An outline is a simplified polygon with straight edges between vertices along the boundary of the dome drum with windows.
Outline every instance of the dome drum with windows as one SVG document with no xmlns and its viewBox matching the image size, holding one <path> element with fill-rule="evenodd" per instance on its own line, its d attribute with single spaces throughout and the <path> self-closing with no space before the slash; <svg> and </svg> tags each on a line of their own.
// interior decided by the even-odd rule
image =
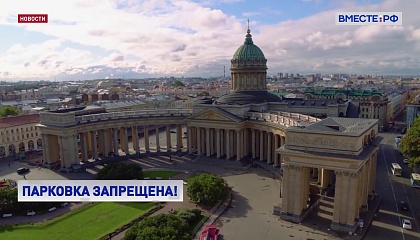
<svg viewBox="0 0 420 240">
<path fill-rule="evenodd" d="M 231 61 L 231 90 L 230 94 L 221 97 L 216 100 L 216 104 L 243 105 L 253 103 L 257 104 L 267 102 L 277 102 L 281 100 L 278 96 L 272 94 L 267 91 L 267 83 L 266 79 L 267 71 L 267 60 L 259 47 L 255 45 L 252 39 L 251 30 L 250 32 L 249 26 L 247 32 L 245 39 L 244 44 L 236 50 Z"/>
</svg>

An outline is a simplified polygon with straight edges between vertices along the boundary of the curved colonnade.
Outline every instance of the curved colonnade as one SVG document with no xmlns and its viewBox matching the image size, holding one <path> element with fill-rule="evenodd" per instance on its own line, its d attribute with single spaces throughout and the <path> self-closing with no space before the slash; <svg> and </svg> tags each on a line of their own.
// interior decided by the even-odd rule
<svg viewBox="0 0 420 240">
<path fill-rule="evenodd" d="M 281 112 L 263 113 L 247 112 L 243 118 L 238 117 L 235 121 L 225 121 L 221 119 L 210 119 L 204 120 L 195 118 L 192 110 L 168 109 L 164 110 L 147 110 L 107 113 L 93 114 L 78 116 L 74 113 L 42 113 L 40 127 L 42 135 L 44 158 L 45 164 L 61 163 L 61 167 L 65 168 L 92 159 L 98 159 L 121 155 L 130 155 L 130 151 L 134 151 L 136 155 L 151 152 L 149 139 L 152 134 L 156 136 L 154 152 L 160 152 L 162 147 L 159 141 L 159 134 L 162 130 L 166 132 L 166 150 L 171 152 L 171 137 L 172 129 L 176 129 L 176 150 L 228 159 L 235 158 L 239 160 L 251 155 L 253 159 L 265 160 L 270 164 L 280 166 L 279 154 L 275 150 L 284 145 L 285 141 L 284 129 L 289 126 L 299 126 L 302 122 L 311 123 L 319 121 L 319 119 L 299 114 Z M 140 146 L 139 139 L 144 137 L 143 146 Z M 187 146 L 183 146 L 183 138 L 187 138 Z"/>
</svg>

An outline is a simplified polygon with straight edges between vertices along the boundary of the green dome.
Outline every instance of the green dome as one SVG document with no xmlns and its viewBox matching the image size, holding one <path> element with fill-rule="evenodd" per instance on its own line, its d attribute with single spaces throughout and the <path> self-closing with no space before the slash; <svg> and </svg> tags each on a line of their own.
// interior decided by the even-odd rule
<svg viewBox="0 0 420 240">
<path fill-rule="evenodd" d="M 233 56 L 233 60 L 265 60 L 265 58 L 264 54 L 258 46 L 254 45 L 253 41 L 252 40 L 252 35 L 250 34 L 250 30 L 248 30 L 247 33 L 244 44 L 236 50 L 236 51 Z"/>
</svg>

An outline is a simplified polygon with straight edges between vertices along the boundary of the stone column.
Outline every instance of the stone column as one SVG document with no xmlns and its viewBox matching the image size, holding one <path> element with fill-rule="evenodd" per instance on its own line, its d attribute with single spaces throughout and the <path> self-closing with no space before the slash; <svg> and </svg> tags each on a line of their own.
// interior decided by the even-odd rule
<svg viewBox="0 0 420 240">
<path fill-rule="evenodd" d="M 241 158 L 241 145 L 240 143 L 241 141 L 240 136 L 241 138 L 240 134 L 240 130 L 236 130 L 236 155 L 237 159 L 235 160 L 240 160 Z"/>
<path fill-rule="evenodd" d="M 80 162 L 79 163 L 78 151 L 76 152 L 75 150 L 77 146 L 76 143 L 77 143 L 77 139 L 76 135 L 67 135 L 65 136 L 61 136 L 59 137 L 60 145 L 60 151 L 62 167 L 66 167 L 67 168 L 71 167 L 74 164 L 79 164 Z"/>
<path fill-rule="evenodd" d="M 103 132 L 103 130 L 99 130 L 97 131 L 98 137 L 98 146 L 99 156 L 104 156 L 104 148 L 105 136 Z"/>
<path fill-rule="evenodd" d="M 156 126 L 156 135 L 155 133 L 156 141 L 156 151 L 157 153 L 160 152 L 160 148 L 159 137 L 159 126 Z"/>
<path fill-rule="evenodd" d="M 275 134 L 274 137 L 274 144 L 275 148 L 273 152 L 274 153 L 273 158 L 274 163 L 274 167 L 278 167 L 280 165 L 279 160 L 279 155 L 276 151 L 279 147 L 279 136 Z"/>
<path fill-rule="evenodd" d="M 166 127 L 166 144 L 167 152 L 171 152 L 171 146 L 172 148 L 171 141 L 171 127 L 172 126 L 168 125 Z"/>
<path fill-rule="evenodd" d="M 81 159 L 82 161 L 86 161 L 88 160 L 88 156 L 87 141 L 87 136 L 86 132 L 82 132 L 81 134 L 80 132 L 80 138 L 81 154 Z"/>
<path fill-rule="evenodd" d="M 344 172 L 336 172 L 336 185 L 333 214 L 333 220 L 331 225 L 331 229 L 339 231 L 352 232 L 356 229 L 357 225 L 356 219 L 358 216 L 359 206 L 357 206 L 357 188 L 358 174 L 354 173 Z"/>
<path fill-rule="evenodd" d="M 42 145 L 43 155 L 45 163 L 51 163 L 51 154 L 48 139 L 48 135 L 44 133 L 42 133 Z M 8 149 L 6 149 L 7 154 L 8 153 Z"/>
<path fill-rule="evenodd" d="M 197 144 L 197 154 L 200 155 L 202 154 L 201 143 L 202 142 L 201 135 L 201 129 L 200 127 L 196 127 L 197 141 L 196 140 Z"/>
<path fill-rule="evenodd" d="M 183 146 L 182 141 L 183 132 L 182 131 L 182 125 L 178 124 L 177 127 L 177 150 L 178 152 L 182 151 Z"/>
<path fill-rule="evenodd" d="M 282 187 L 283 185 L 282 196 L 282 206 L 281 219 L 291 221 L 296 223 L 301 222 L 302 218 L 302 212 L 306 207 L 309 192 L 308 183 L 309 168 L 298 166 L 294 166 L 283 164 L 283 180 Z"/>
<path fill-rule="evenodd" d="M 60 141 L 59 136 L 55 135 L 51 135 L 49 133 L 47 136 L 47 147 L 50 157 L 50 163 L 54 163 L 60 161 Z"/>
<path fill-rule="evenodd" d="M 127 156 L 130 155 L 129 148 L 128 132 L 128 127 L 124 127 L 124 145 L 125 149 L 124 149 Z"/>
<path fill-rule="evenodd" d="M 221 144 L 220 131 L 222 130 L 218 129 L 215 129 L 216 133 L 216 146 L 217 158 L 220 158 L 221 156 Z"/>
<path fill-rule="evenodd" d="M 256 141 L 255 137 L 256 139 L 255 132 L 256 130 L 255 129 L 251 129 L 251 139 L 252 137 L 251 141 L 252 153 L 252 158 L 255 159 L 256 157 Z"/>
<path fill-rule="evenodd" d="M 243 145 L 244 143 L 243 148 L 243 157 L 248 156 L 250 154 L 249 141 L 250 143 L 249 138 L 249 131 L 248 129 L 244 129 L 243 134 Z"/>
<path fill-rule="evenodd" d="M 136 124 L 132 129 L 132 133 L 133 145 L 134 150 L 137 155 L 140 154 L 139 138 L 138 127 Z"/>
<path fill-rule="evenodd" d="M 260 130 L 256 130 L 256 134 L 255 132 L 256 136 L 254 137 L 256 137 L 255 148 L 256 158 L 259 158 L 260 154 Z"/>
<path fill-rule="evenodd" d="M 118 134 L 118 130 L 117 128 L 113 128 L 113 135 L 114 141 L 113 139 L 114 145 L 114 155 L 117 156 L 119 155 L 119 149 Z"/>
<path fill-rule="evenodd" d="M 220 144 L 219 142 L 220 148 L 220 155 L 223 156 L 225 155 L 225 143 L 226 139 L 225 134 L 225 130 L 223 129 L 219 129 L 220 135 Z"/>
<path fill-rule="evenodd" d="M 260 156 L 260 160 L 263 161 L 264 159 L 264 132 L 262 131 L 260 131 L 260 135 L 259 139 L 260 143 L 260 152 L 259 150 Z"/>
<path fill-rule="evenodd" d="M 273 156 L 272 149 L 272 142 L 271 140 L 272 136 L 271 138 L 272 133 L 268 132 L 267 133 L 267 163 L 270 164 L 272 163 L 272 154 Z"/>
<path fill-rule="evenodd" d="M 64 156 L 65 155 L 64 151 L 65 147 L 63 139 L 63 136 L 57 136 L 58 138 L 58 142 L 59 150 L 58 148 L 59 154 L 59 159 L 61 162 L 61 166 L 64 167 L 69 167 L 64 164 L 66 164 Z"/>
<path fill-rule="evenodd" d="M 226 131 L 226 158 L 228 161 L 231 157 L 231 146 L 230 142 L 231 144 L 230 137 L 230 131 L 228 128 Z"/>
<path fill-rule="evenodd" d="M 210 155 L 213 155 L 214 153 L 214 134 L 213 130 L 215 129 L 210 129 L 210 133 L 209 131 L 210 135 Z"/>
<path fill-rule="evenodd" d="M 103 157 L 108 157 L 109 151 L 110 153 L 109 148 L 109 137 L 108 132 L 109 134 L 109 129 L 102 129 L 101 132 L 102 130 L 103 140 L 102 139 L 103 147 Z"/>
<path fill-rule="evenodd" d="M 120 127 L 119 130 L 120 143 L 120 147 L 123 152 L 125 152 L 126 149 L 125 148 L 126 142 L 127 140 L 124 134 L 125 134 L 125 127 Z"/>
<path fill-rule="evenodd" d="M 92 130 L 92 141 L 93 149 L 92 154 L 94 155 L 92 155 L 95 160 L 98 159 L 98 150 L 97 137 L 95 129 L 93 132 Z"/>
<path fill-rule="evenodd" d="M 192 136 L 192 132 L 191 127 L 187 127 L 187 139 L 188 151 L 190 154 L 194 151 L 193 150 L 191 142 Z"/>
<path fill-rule="evenodd" d="M 149 135 L 148 125 L 144 125 L 144 137 L 145 151 L 146 153 L 150 153 Z"/>
<path fill-rule="evenodd" d="M 205 129 L 206 133 L 206 155 L 209 156 L 210 156 L 211 152 L 210 145 L 211 147 L 210 142 L 210 129 L 208 128 Z"/>
</svg>

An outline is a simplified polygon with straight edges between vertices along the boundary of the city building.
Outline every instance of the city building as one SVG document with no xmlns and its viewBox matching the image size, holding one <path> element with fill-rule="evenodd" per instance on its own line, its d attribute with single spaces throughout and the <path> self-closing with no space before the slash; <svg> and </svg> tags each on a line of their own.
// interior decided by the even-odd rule
<svg viewBox="0 0 420 240">
<path fill-rule="evenodd" d="M 408 98 L 408 91 L 399 90 L 395 90 L 389 93 L 388 92 L 389 108 L 389 112 L 391 116 L 390 117 L 391 121 L 393 121 L 402 114 L 403 114 L 406 109 L 406 106 Z"/>
<path fill-rule="evenodd" d="M 0 118 L 0 158 L 11 156 L 14 156 L 19 153 L 31 151 L 42 150 L 42 143 L 40 129 L 36 126 L 40 123 L 40 118 L 39 114 L 33 114 L 31 115 L 26 115 L 16 116 L 12 117 Z"/>
<path fill-rule="evenodd" d="M 260 48 L 253 43 L 252 37 L 248 28 L 244 44 L 237 49 L 231 61 L 231 92 L 216 99 L 211 98 L 203 99 L 193 105 L 191 109 L 164 109 L 169 106 L 158 105 L 153 109 L 125 112 L 106 112 L 105 108 L 98 107 L 66 109 L 40 113 L 41 119 L 38 126 L 41 130 L 45 163 L 45 167 L 61 167 L 62 172 L 83 168 L 89 164 L 101 164 L 110 158 L 133 155 L 139 158 L 162 152 L 159 134 L 155 134 L 164 129 L 166 133 L 166 152 L 172 152 L 172 132 L 176 133 L 175 150 L 218 158 L 255 161 L 261 162 L 274 171 L 282 171 L 285 178 L 282 194 L 283 206 L 280 214 L 281 218 L 300 223 L 310 209 L 307 205 L 309 186 L 310 170 L 321 172 L 320 176 L 314 174 L 321 184 L 320 188 L 324 190 L 335 181 L 334 211 L 331 229 L 354 232 L 356 220 L 366 204 L 368 196 L 372 194 L 375 179 L 377 148 L 373 145 L 378 129 L 378 121 L 370 119 L 340 118 L 340 109 L 336 106 L 331 108 L 332 115 L 337 117 L 322 119 L 302 114 L 279 111 L 285 104 L 282 98 L 267 91 L 267 60 Z M 332 98 L 311 100 L 305 109 L 314 109 L 312 102 L 345 102 L 345 97 L 336 96 L 342 100 Z M 150 146 L 149 137 L 152 133 L 156 139 L 153 152 Z M 182 140 L 184 134 L 188 137 L 185 146 Z M 144 137 L 143 146 L 140 146 L 139 137 Z M 330 110 L 326 103 L 321 106 Z"/>
<path fill-rule="evenodd" d="M 406 105 L 406 124 L 408 128 L 413 124 L 415 119 L 420 115 L 420 95 L 417 95 L 415 98 Z"/>
<path fill-rule="evenodd" d="M 377 90 L 349 89 L 339 88 L 331 88 L 327 89 L 307 89 L 304 93 L 304 100 L 321 99 L 351 100 L 352 108 L 356 108 L 358 112 L 358 118 L 374 119 L 378 119 L 379 131 L 384 131 L 388 129 L 391 117 L 388 96 L 381 91 Z"/>
</svg>

